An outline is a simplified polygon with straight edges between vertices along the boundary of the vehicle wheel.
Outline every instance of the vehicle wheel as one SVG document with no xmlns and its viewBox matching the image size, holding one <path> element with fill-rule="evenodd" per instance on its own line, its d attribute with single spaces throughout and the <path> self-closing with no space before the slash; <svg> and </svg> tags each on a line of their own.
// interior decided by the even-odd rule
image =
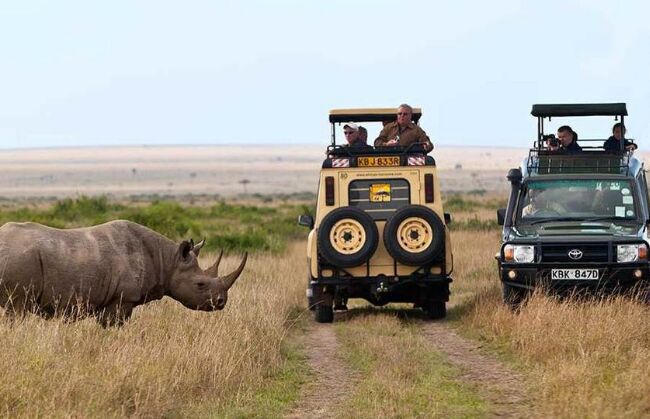
<svg viewBox="0 0 650 419">
<path fill-rule="evenodd" d="M 401 208 L 388 220 L 384 229 L 384 243 L 391 256 L 401 263 L 408 265 L 415 266 L 438 261 L 443 256 L 445 236 L 444 225 L 436 213 L 424 206 L 415 205 Z"/>
<path fill-rule="evenodd" d="M 513 311 L 519 310 L 527 295 L 527 290 L 520 288 L 511 286 L 504 283 L 503 286 L 503 300 L 506 305 Z"/>
<path fill-rule="evenodd" d="M 321 254 L 325 260 L 335 266 L 342 267 L 349 267 L 358 266 L 366 262 L 375 252 L 378 242 L 378 231 L 374 221 L 368 214 L 358 208 L 348 207 L 336 209 L 327 215 L 321 223 L 318 233 L 318 246 Z"/>
<path fill-rule="evenodd" d="M 423 308 L 426 318 L 431 320 L 442 319 L 446 317 L 446 303 L 443 301 L 432 301 L 425 304 Z"/>
<path fill-rule="evenodd" d="M 334 318 L 333 306 L 320 303 L 316 305 L 314 312 L 316 322 L 321 323 L 332 323 Z"/>
</svg>

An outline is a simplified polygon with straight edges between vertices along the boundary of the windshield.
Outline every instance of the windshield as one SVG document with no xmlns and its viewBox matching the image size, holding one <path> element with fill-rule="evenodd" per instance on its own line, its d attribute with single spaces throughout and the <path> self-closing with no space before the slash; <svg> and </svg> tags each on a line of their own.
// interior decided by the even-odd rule
<svg viewBox="0 0 650 419">
<path fill-rule="evenodd" d="M 631 182 L 626 180 L 557 180 L 541 180 L 528 182 L 522 193 L 517 218 L 524 223 L 555 220 L 636 220 L 635 202 Z"/>
</svg>

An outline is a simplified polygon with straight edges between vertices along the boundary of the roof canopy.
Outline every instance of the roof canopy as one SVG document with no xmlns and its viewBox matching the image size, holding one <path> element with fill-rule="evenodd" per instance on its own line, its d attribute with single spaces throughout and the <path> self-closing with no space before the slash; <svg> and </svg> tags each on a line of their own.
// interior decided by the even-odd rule
<svg viewBox="0 0 650 419">
<path fill-rule="evenodd" d="M 360 108 L 356 109 L 334 109 L 329 112 L 329 120 L 331 123 L 360 122 L 371 122 L 394 121 L 396 120 L 396 108 Z M 420 108 L 413 108 L 412 120 L 417 123 L 422 115 L 422 112 Z"/>
<path fill-rule="evenodd" d="M 627 116 L 626 103 L 599 103 L 597 104 L 535 104 L 532 108 L 531 114 L 536 117 L 560 117 L 583 116 Z"/>
</svg>

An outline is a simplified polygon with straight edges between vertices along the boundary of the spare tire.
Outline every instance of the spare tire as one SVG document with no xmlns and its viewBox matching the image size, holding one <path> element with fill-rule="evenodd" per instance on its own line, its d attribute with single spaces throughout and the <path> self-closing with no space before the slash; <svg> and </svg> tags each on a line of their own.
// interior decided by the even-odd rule
<svg viewBox="0 0 650 419">
<path fill-rule="evenodd" d="M 317 242 L 320 253 L 325 260 L 334 266 L 346 268 L 360 265 L 366 262 L 374 253 L 378 244 L 379 237 L 377 228 L 373 219 L 366 212 L 354 207 L 337 208 L 325 216 L 319 227 Z"/>
<path fill-rule="evenodd" d="M 400 263 L 411 266 L 417 266 L 440 261 L 444 251 L 445 235 L 445 228 L 443 223 L 436 213 L 424 206 L 414 205 L 400 208 L 386 223 L 383 234 L 384 243 L 390 255 Z"/>
</svg>

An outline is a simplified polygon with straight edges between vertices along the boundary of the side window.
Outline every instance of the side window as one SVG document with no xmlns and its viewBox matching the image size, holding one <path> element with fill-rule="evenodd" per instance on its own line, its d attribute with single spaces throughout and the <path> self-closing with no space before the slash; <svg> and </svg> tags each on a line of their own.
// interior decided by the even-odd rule
<svg viewBox="0 0 650 419">
<path fill-rule="evenodd" d="M 372 180 L 357 180 L 350 182 L 348 191 L 349 195 L 349 205 L 360 208 L 365 211 L 375 220 L 387 220 L 397 209 L 410 204 L 410 190 L 408 181 L 401 179 L 374 179 Z"/>
<path fill-rule="evenodd" d="M 637 176 L 637 180 L 638 188 L 641 194 L 642 200 L 642 205 L 645 209 L 644 213 L 646 219 L 650 217 L 650 200 L 645 170 L 641 170 Z"/>
</svg>

